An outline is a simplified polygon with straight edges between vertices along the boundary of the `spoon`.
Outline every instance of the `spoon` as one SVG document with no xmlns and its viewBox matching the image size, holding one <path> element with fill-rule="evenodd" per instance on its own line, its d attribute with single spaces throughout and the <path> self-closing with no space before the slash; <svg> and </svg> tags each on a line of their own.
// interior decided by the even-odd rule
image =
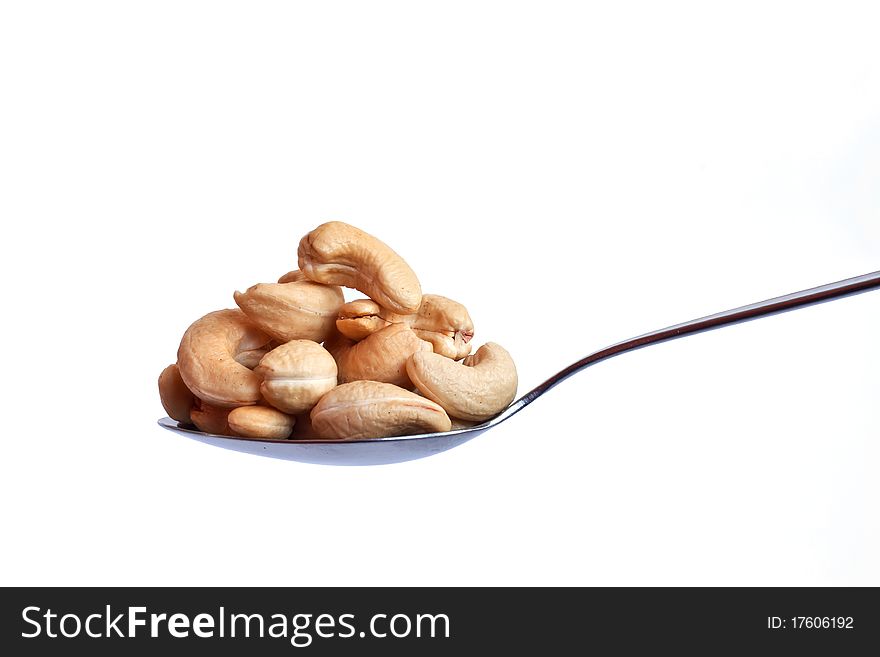
<svg viewBox="0 0 880 657">
<path fill-rule="evenodd" d="M 196 440 L 232 450 L 276 458 L 318 464 L 349 465 L 371 465 L 397 463 L 430 456 L 458 446 L 507 420 L 568 377 L 590 366 L 615 356 L 651 345 L 734 324 L 796 309 L 880 288 L 880 271 L 867 274 L 736 308 L 661 329 L 617 343 L 593 353 L 565 368 L 514 402 L 499 415 L 479 425 L 447 432 L 346 441 L 313 439 L 305 440 L 257 439 L 222 436 L 204 433 L 165 417 L 158 421 L 160 426 Z"/>
</svg>

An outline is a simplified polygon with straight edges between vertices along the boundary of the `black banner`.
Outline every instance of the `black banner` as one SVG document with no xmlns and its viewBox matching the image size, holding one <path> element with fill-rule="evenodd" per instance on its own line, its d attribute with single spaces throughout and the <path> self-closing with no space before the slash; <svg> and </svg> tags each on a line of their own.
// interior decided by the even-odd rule
<svg viewBox="0 0 880 657">
<path fill-rule="evenodd" d="M 212 588 L 186 589 L 150 588 L 3 588 L 0 616 L 2 654 L 64 654 L 80 649 L 92 655 L 116 655 L 144 647 L 165 655 L 192 654 L 194 649 L 223 654 L 332 655 L 380 652 L 387 655 L 445 655 L 478 648 L 557 654 L 603 647 L 623 652 L 653 646 L 659 651 L 714 653 L 720 649 L 791 651 L 840 654 L 880 645 L 880 598 L 876 589 L 862 588 L 670 588 L 629 589 L 537 588 Z"/>
</svg>

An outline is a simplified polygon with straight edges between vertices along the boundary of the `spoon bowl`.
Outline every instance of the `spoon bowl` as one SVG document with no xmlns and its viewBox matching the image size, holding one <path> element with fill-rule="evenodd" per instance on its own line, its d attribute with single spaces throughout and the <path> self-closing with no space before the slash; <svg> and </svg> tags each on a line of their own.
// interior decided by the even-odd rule
<svg viewBox="0 0 880 657">
<path fill-rule="evenodd" d="M 458 446 L 490 429 L 489 423 L 448 432 L 354 440 L 326 440 L 316 439 L 296 440 L 274 439 L 255 439 L 209 434 L 179 423 L 167 416 L 157 421 L 162 427 L 198 441 L 231 450 L 273 458 L 325 465 L 378 465 L 404 462 L 437 454 Z"/>
<path fill-rule="evenodd" d="M 880 271 L 867 274 L 725 311 L 654 331 L 610 346 L 589 355 L 554 375 L 513 403 L 499 415 L 481 424 L 448 432 L 354 440 L 311 440 L 255 439 L 208 434 L 165 417 L 157 422 L 164 428 L 195 440 L 228 449 L 268 457 L 318 464 L 343 465 L 374 465 L 404 462 L 437 454 L 458 446 L 505 421 L 562 381 L 583 369 L 617 355 L 655 344 L 730 325 L 829 301 L 880 288 Z"/>
</svg>

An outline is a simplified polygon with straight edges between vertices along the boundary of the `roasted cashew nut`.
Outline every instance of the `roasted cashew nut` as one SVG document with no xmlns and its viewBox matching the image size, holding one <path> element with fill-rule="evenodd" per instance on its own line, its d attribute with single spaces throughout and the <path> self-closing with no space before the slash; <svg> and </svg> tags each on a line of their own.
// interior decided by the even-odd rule
<svg viewBox="0 0 880 657">
<path fill-rule="evenodd" d="M 312 427 L 319 437 L 327 439 L 357 439 L 450 431 L 450 419 L 441 407 L 429 400 L 394 385 L 372 381 L 359 381 L 340 385 L 325 395 L 311 411 Z"/>
<path fill-rule="evenodd" d="M 406 314 L 416 312 L 421 302 L 421 288 L 415 273 L 401 257 L 383 242 L 363 231 L 343 222 L 330 222 L 321 225 L 301 239 L 298 250 L 299 269 L 310 279 L 322 283 L 358 289 L 383 306 L 397 313 Z"/>
<path fill-rule="evenodd" d="M 177 364 L 172 364 L 165 368 L 159 376 L 158 383 L 161 402 L 169 417 L 183 424 L 192 424 L 190 413 L 196 402 L 195 396 L 186 386 L 182 379 Z"/>
<path fill-rule="evenodd" d="M 487 343 L 460 363 L 432 353 L 417 352 L 407 361 L 407 373 L 420 392 L 443 407 L 450 416 L 469 421 L 484 421 L 496 415 L 509 405 L 515 396 L 518 382 L 516 369 L 510 354 L 497 343 Z"/>
<path fill-rule="evenodd" d="M 227 408 L 256 404 L 260 399 L 260 378 L 245 366 L 238 363 L 235 358 L 243 352 L 261 349 L 269 342 L 270 337 L 260 330 L 237 308 L 212 312 L 193 323 L 184 334 L 178 352 L 178 368 L 183 381 L 196 397 L 209 404 Z"/>
<path fill-rule="evenodd" d="M 242 437 L 265 439 L 285 439 L 289 438 L 296 422 L 294 417 L 268 406 L 248 406 L 234 409 L 228 414 L 228 425 L 233 434 Z"/>
<path fill-rule="evenodd" d="M 343 291 L 337 286 L 330 286 L 304 280 L 281 284 L 256 284 L 243 293 L 237 291 L 233 294 L 235 302 L 254 324 L 273 338 L 281 342 L 300 339 L 322 342 L 333 331 L 338 310 L 344 303 Z"/>
<path fill-rule="evenodd" d="M 466 308 L 460 303 L 439 295 L 424 294 L 418 312 L 406 315 L 398 314 L 383 308 L 373 300 L 361 299 L 344 304 L 339 310 L 336 326 L 340 333 L 353 340 L 360 340 L 392 323 L 406 323 L 413 329 L 418 337 L 432 344 L 434 352 L 455 360 L 460 360 L 469 354 L 471 347 L 470 342 L 474 334 L 473 322 Z"/>
<path fill-rule="evenodd" d="M 266 401 L 277 409 L 289 414 L 308 412 L 324 394 L 337 385 L 337 365 L 333 357 L 325 348 L 313 341 L 305 340 L 294 340 L 276 348 L 267 354 L 255 369 L 255 373 L 263 379 L 260 390 Z"/>
<path fill-rule="evenodd" d="M 418 337 L 407 324 L 392 324 L 359 342 L 352 341 L 338 334 L 325 342 L 325 346 L 335 359 L 338 366 L 340 384 L 361 380 L 368 380 L 388 383 L 407 388 L 412 386 L 406 370 L 407 359 L 416 351 L 431 351 L 431 345 Z"/>
</svg>

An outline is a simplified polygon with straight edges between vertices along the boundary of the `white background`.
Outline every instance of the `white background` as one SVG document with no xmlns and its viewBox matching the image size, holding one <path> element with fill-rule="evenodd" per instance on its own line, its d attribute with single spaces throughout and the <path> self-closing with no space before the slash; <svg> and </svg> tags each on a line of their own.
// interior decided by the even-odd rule
<svg viewBox="0 0 880 657">
<path fill-rule="evenodd" d="M 426 460 L 386 467 L 336 468 L 275 461 L 213 448 L 161 430 L 156 380 L 190 321 L 232 303 L 232 292 L 295 268 L 298 238 L 322 221 L 340 218 L 376 234 L 409 260 L 427 290 L 463 301 L 476 321 L 477 340 L 504 344 L 518 361 L 521 394 L 574 360 L 611 342 L 686 319 L 880 268 L 880 40 L 871 3 L 697 3 L 465 2 L 175 3 L 5 3 L 0 11 L 0 210 L 2 218 L 3 336 L 0 583 L 4 584 L 207 585 L 532 585 L 743 585 L 880 584 L 880 296 L 877 292 L 628 354 L 581 373 L 496 430 L 457 449 Z"/>
</svg>

